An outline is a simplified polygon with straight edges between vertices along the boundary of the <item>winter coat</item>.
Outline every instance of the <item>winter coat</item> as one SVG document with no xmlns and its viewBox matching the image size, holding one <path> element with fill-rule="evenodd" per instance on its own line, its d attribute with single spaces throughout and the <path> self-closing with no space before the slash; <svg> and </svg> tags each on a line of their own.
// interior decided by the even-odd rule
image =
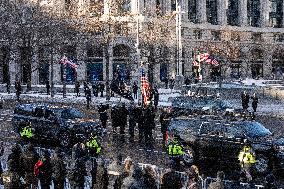
<svg viewBox="0 0 284 189">
<path fill-rule="evenodd" d="M 54 157 L 51 159 L 52 171 L 52 178 L 56 180 L 60 180 L 65 177 L 66 173 L 66 169 L 62 158 L 60 157 Z"/>
<path fill-rule="evenodd" d="M 210 189 L 224 189 L 225 187 L 224 188 L 224 183 L 221 181 L 218 181 L 210 183 L 209 187 L 207 188 Z"/>
<path fill-rule="evenodd" d="M 52 177 L 52 167 L 50 158 L 48 158 L 42 161 L 43 163 L 43 165 L 39 168 L 39 172 L 38 177 L 39 178 L 41 182 L 47 183 L 51 183 Z"/>
<path fill-rule="evenodd" d="M 39 159 L 39 155 L 34 151 L 28 151 L 22 155 L 21 159 L 24 171 L 26 172 L 24 173 L 34 173 L 34 167 L 37 162 Z"/>
<path fill-rule="evenodd" d="M 165 173 L 162 178 L 162 184 L 161 188 L 164 189 L 178 189 L 182 188 L 182 181 L 180 177 L 173 171 L 171 171 L 166 173 Z"/>
</svg>

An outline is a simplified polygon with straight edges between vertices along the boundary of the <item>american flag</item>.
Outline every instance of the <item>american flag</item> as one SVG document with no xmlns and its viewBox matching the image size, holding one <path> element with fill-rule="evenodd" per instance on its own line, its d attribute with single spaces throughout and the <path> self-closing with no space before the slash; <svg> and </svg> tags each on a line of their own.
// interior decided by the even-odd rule
<svg viewBox="0 0 284 189">
<path fill-rule="evenodd" d="M 199 66 L 199 62 L 195 60 L 192 62 L 193 66 Z"/>
<path fill-rule="evenodd" d="M 200 61 L 206 61 L 209 57 L 210 56 L 209 53 L 203 53 L 199 55 L 200 57 Z"/>
<path fill-rule="evenodd" d="M 59 62 L 59 63 L 64 65 L 65 66 L 70 66 L 71 68 L 75 69 L 79 66 L 78 65 L 69 60 L 68 60 L 66 56 L 64 56 Z"/>
<path fill-rule="evenodd" d="M 145 105 L 148 105 L 150 102 L 150 89 L 149 91 L 150 87 L 150 86 L 146 76 L 145 77 L 145 73 L 144 69 L 142 69 L 141 74 L 141 90 L 143 98 L 143 101 Z"/>
<path fill-rule="evenodd" d="M 211 64 L 215 66 L 218 66 L 219 64 L 219 63 L 213 56 L 209 56 L 209 58 L 204 62 Z"/>
</svg>

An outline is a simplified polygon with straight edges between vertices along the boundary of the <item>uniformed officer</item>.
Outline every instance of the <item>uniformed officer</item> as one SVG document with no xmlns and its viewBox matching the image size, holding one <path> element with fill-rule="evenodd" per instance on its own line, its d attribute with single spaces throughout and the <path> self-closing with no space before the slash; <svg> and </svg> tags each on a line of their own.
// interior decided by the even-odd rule
<svg viewBox="0 0 284 189">
<path fill-rule="evenodd" d="M 249 180 L 253 179 L 251 178 L 250 169 L 256 161 L 255 154 L 249 145 L 245 145 L 242 150 L 241 150 L 239 154 L 238 159 L 240 163 L 241 167 L 246 174 Z"/>
<path fill-rule="evenodd" d="M 101 147 L 97 139 L 97 136 L 91 136 L 91 138 L 86 142 L 86 146 L 88 150 L 92 156 L 96 157 L 100 154 L 101 150 Z"/>
<path fill-rule="evenodd" d="M 180 162 L 181 158 L 184 153 L 183 148 L 178 142 L 176 138 L 172 139 L 169 143 L 167 147 L 167 152 L 168 154 L 175 163 L 178 168 L 180 166 Z"/>
</svg>

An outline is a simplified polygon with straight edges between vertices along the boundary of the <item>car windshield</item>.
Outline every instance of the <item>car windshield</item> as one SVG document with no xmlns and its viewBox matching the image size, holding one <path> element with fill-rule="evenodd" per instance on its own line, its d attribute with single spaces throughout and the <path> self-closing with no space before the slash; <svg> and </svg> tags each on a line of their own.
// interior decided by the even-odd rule
<svg viewBox="0 0 284 189">
<path fill-rule="evenodd" d="M 272 133 L 266 128 L 261 124 L 257 122 L 245 122 L 243 128 L 245 132 L 245 134 L 249 137 L 253 138 L 264 137 L 270 136 Z"/>
<path fill-rule="evenodd" d="M 63 119 L 73 119 L 80 118 L 84 118 L 85 116 L 83 113 L 76 109 L 72 108 L 70 109 L 66 109 L 62 111 L 61 116 Z"/>
</svg>

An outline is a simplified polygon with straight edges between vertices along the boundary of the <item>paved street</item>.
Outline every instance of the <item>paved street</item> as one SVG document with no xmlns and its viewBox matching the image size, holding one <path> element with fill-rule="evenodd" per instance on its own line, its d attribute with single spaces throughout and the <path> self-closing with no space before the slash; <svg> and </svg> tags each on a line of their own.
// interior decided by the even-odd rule
<svg viewBox="0 0 284 189">
<path fill-rule="evenodd" d="M 111 162 L 113 158 L 116 158 L 119 153 L 125 158 L 129 156 L 136 162 L 156 165 L 161 168 L 165 168 L 168 167 L 169 159 L 168 157 L 162 148 L 162 136 L 160 130 L 160 125 L 158 122 L 158 116 L 156 116 L 156 126 L 155 130 L 153 134 L 154 141 L 152 141 L 151 145 L 147 145 L 138 142 L 138 128 L 135 129 L 135 142 L 130 143 L 128 139 L 129 137 L 128 130 L 126 127 L 124 139 L 123 140 L 120 134 L 114 134 L 112 131 L 112 126 L 110 121 L 108 122 L 107 127 L 107 132 L 103 138 L 102 146 L 104 147 L 103 154 L 103 158 L 110 159 Z M 14 101 L 8 99 L 5 103 L 5 109 L 0 110 L 0 122 L 1 120 L 0 134 L 6 145 L 5 150 L 4 156 L 2 157 L 3 163 L 3 167 L 6 168 L 5 160 L 6 160 L 9 153 L 10 153 L 11 147 L 18 139 L 12 128 L 11 121 L 13 114 L 13 109 L 15 105 Z M 256 117 L 257 121 L 263 123 L 265 127 L 269 128 L 274 133 L 276 138 L 283 136 L 284 130 L 282 126 L 284 123 L 284 119 L 280 116 L 273 116 L 265 112 L 261 112 Z M 78 108 L 91 117 L 98 119 L 97 111 L 95 105 L 89 110 L 87 110 L 79 104 L 73 104 L 72 106 Z M 211 167 L 207 167 L 205 171 L 201 169 L 201 173 L 207 176 L 215 177 L 216 171 L 219 167 L 213 166 Z M 53 146 L 48 146 L 41 144 L 39 144 L 41 147 L 53 149 Z M 236 99 L 231 102 L 238 103 L 239 100 Z M 66 161 L 70 160 L 70 158 L 66 157 Z M 279 182 L 283 183 L 282 178 Z M 265 106 L 264 105 L 263 101 L 261 106 Z M 272 102 L 276 103 L 279 101 L 274 101 Z M 226 174 L 229 175 L 229 172 Z"/>
</svg>

